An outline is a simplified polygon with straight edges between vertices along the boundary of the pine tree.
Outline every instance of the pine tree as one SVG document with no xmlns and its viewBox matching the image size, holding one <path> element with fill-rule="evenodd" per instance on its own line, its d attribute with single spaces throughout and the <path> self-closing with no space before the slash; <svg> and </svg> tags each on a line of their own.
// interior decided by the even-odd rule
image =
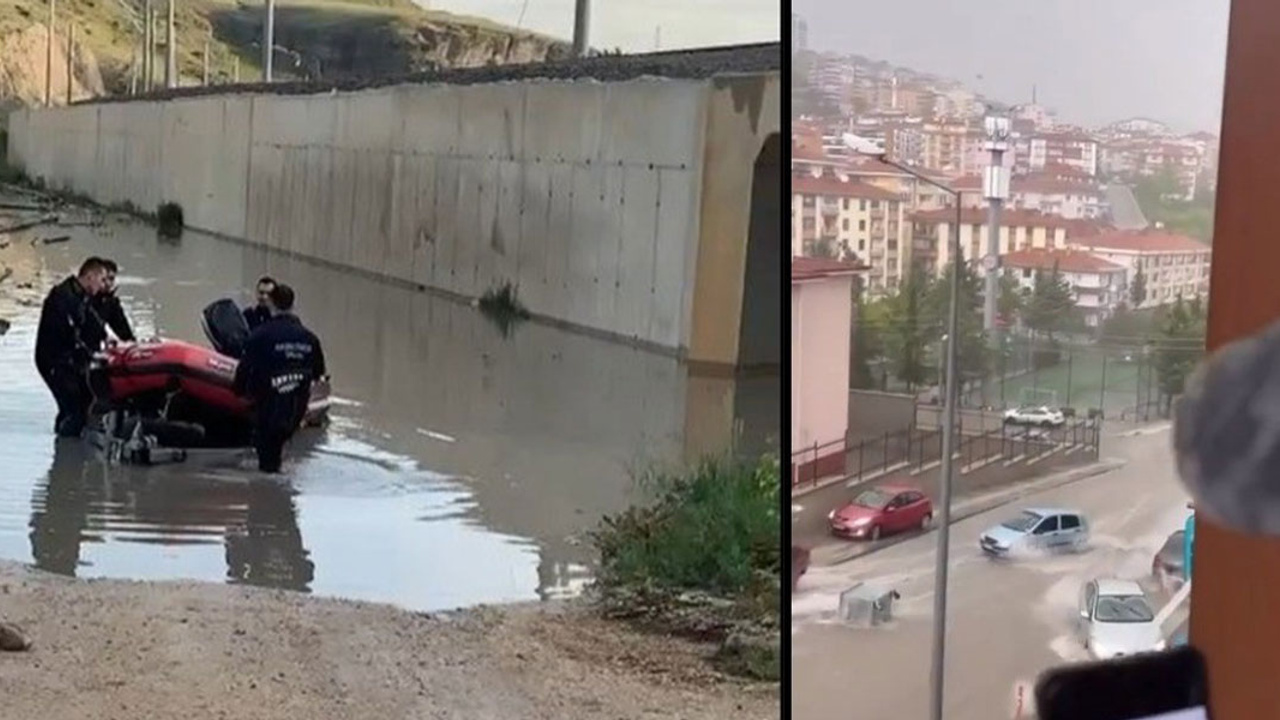
<svg viewBox="0 0 1280 720">
<path fill-rule="evenodd" d="M 960 268 L 959 304 L 957 322 L 959 340 L 957 360 L 959 372 L 962 376 L 984 374 L 989 368 L 991 360 L 982 318 L 983 292 L 982 282 L 968 264 L 961 263 Z M 931 339 L 939 342 L 939 347 L 946 347 L 940 343 L 947 330 L 950 306 L 951 280 L 955 265 L 948 265 L 942 277 L 932 285 L 928 300 L 930 318 L 934 320 Z"/>
<path fill-rule="evenodd" d="M 1157 344 L 1153 361 L 1158 386 L 1164 405 L 1164 412 L 1168 412 L 1174 398 L 1182 394 L 1186 381 L 1203 355 L 1206 326 L 1206 315 L 1204 306 L 1198 299 L 1186 304 L 1180 296 L 1173 306 L 1164 313 L 1160 320 L 1156 337 Z"/>
<path fill-rule="evenodd" d="M 1078 329 L 1080 317 L 1075 304 L 1073 292 L 1070 285 L 1062 276 L 1056 262 L 1050 272 L 1037 271 L 1031 296 L 1024 312 L 1024 321 L 1034 331 L 1046 334 L 1051 342 L 1055 333 Z"/>
<path fill-rule="evenodd" d="M 1140 308 L 1146 300 L 1146 279 L 1144 274 L 1139 267 L 1135 274 L 1129 288 L 1129 304 L 1135 308 Z"/>
</svg>

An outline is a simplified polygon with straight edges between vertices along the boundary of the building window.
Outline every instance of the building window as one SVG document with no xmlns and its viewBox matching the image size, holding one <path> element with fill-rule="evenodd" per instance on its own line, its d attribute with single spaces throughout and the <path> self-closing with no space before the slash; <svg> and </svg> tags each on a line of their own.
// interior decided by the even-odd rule
<svg viewBox="0 0 1280 720">
<path fill-rule="evenodd" d="M 844 198 L 841 200 L 842 208 L 846 211 L 850 209 L 850 198 Z"/>
<path fill-rule="evenodd" d="M 861 238 L 858 242 L 858 249 L 860 252 L 865 251 L 866 247 L 866 240 Z"/>
<path fill-rule="evenodd" d="M 850 227 L 849 219 L 844 217 L 841 221 L 842 226 L 842 230 L 848 231 Z"/>
<path fill-rule="evenodd" d="M 866 220 L 859 220 L 859 224 L 858 229 L 860 231 L 865 231 L 866 229 Z"/>
<path fill-rule="evenodd" d="M 859 209 L 862 211 L 866 211 L 867 207 L 867 203 L 865 199 L 859 199 Z"/>
</svg>

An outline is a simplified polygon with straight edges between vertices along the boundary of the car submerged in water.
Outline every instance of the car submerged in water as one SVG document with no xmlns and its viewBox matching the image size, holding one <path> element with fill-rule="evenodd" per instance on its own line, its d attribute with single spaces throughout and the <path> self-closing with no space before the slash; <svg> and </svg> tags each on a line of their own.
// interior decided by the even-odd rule
<svg viewBox="0 0 1280 720">
<path fill-rule="evenodd" d="M 1050 553 L 1077 552 L 1085 548 L 1089 540 L 1089 523 L 1082 513 L 1070 509 L 1050 508 L 1027 508 L 1016 516 L 983 532 L 979 539 L 979 548 L 988 556 L 999 557 L 1026 552 L 1046 552 Z"/>
</svg>

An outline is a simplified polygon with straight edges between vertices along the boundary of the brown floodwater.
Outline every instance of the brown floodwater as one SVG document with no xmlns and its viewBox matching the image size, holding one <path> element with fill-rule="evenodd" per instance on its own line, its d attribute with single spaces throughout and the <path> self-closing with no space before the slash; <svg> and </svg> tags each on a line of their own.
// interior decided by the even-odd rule
<svg viewBox="0 0 1280 720">
<path fill-rule="evenodd" d="M 454 301 L 192 232 L 175 242 L 159 241 L 148 226 L 113 220 L 103 229 L 73 228 L 71 241 L 38 249 L 44 287 L 65 276 L 88 254 L 111 256 L 122 265 L 120 294 L 139 334 L 202 341 L 199 310 L 221 296 L 248 303 L 255 280 L 265 272 L 296 288 L 301 319 L 322 337 L 338 400 L 328 429 L 301 434 L 290 449 L 284 474 L 278 482 L 258 480 L 250 453 L 210 453 L 179 465 L 148 467 L 108 465 L 82 443 L 52 438 L 54 405 L 31 363 L 38 307 L 5 303 L 0 310 L 12 324 L 0 346 L 0 556 L 75 576 L 226 581 L 378 601 L 427 610 L 570 595 L 590 579 L 592 553 L 582 533 L 638 497 L 631 477 L 644 467 L 681 463 L 735 444 L 745 454 L 777 447 L 781 387 L 777 376 L 742 379 L 697 375 L 675 359 L 530 321 L 505 334 L 478 311 Z"/>
</svg>

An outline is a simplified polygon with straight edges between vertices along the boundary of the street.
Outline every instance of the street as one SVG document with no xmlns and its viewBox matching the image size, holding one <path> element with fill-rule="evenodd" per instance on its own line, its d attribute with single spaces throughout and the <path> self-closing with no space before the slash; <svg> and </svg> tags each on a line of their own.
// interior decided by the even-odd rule
<svg viewBox="0 0 1280 720">
<path fill-rule="evenodd" d="M 1042 670 L 1060 663 L 1085 659 L 1085 652 L 1072 635 L 1079 590 L 1089 578 L 1115 576 L 1147 580 L 1154 553 L 1186 517 L 1186 495 L 1174 474 L 1168 428 L 1106 438 L 1102 455 L 1128 460 L 1119 470 L 1026 496 L 1021 501 L 962 520 L 952 527 L 946 696 L 947 720 L 989 720 L 1014 717 L 1015 685 L 1032 682 Z M 928 715 L 935 534 L 930 533 L 844 563 L 811 568 L 792 597 L 792 716 L 799 718 L 907 718 L 923 720 Z M 992 562 L 976 546 L 980 533 L 1026 507 L 1055 506 L 1082 510 L 1092 523 L 1092 547 L 1083 554 Z M 885 627 L 857 630 L 836 619 L 840 592 L 860 581 L 872 581 L 900 592 L 893 623 Z"/>
</svg>

